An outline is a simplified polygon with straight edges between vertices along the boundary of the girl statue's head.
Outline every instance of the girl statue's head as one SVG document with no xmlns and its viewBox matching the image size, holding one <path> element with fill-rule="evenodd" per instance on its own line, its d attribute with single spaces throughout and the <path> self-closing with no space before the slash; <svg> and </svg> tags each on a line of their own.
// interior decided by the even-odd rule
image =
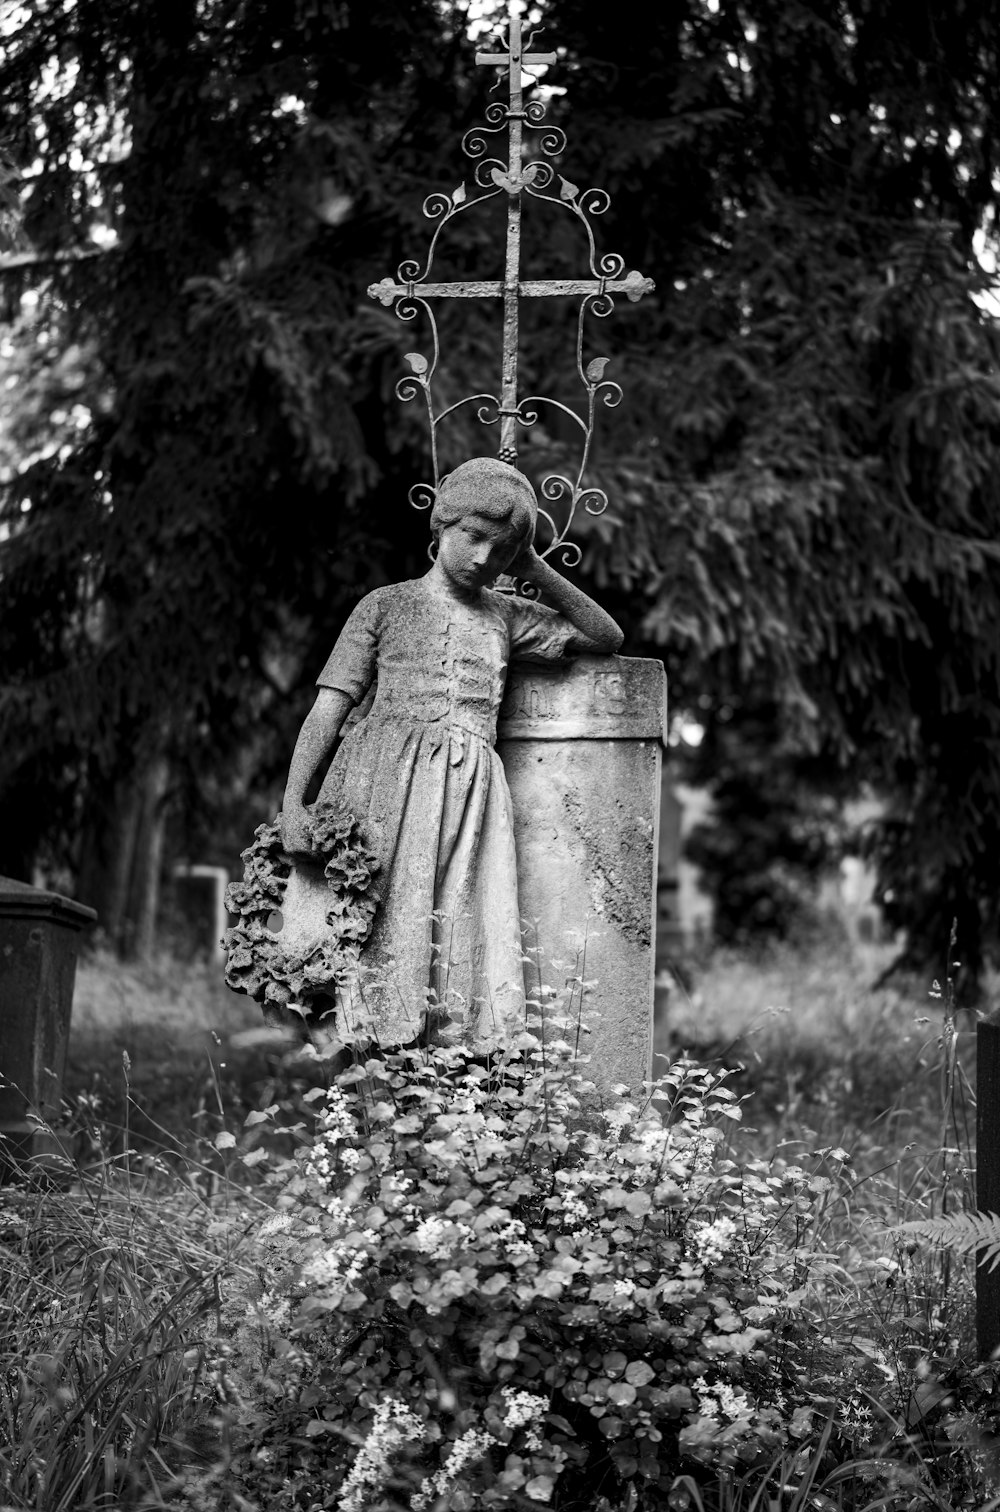
<svg viewBox="0 0 1000 1512">
<path fill-rule="evenodd" d="M 436 542 L 445 528 L 471 515 L 509 526 L 513 556 L 532 541 L 537 520 L 538 507 L 534 489 L 525 476 L 508 464 L 492 458 L 473 458 L 463 463 L 443 478 L 438 488 L 430 520 L 432 534 Z"/>
</svg>

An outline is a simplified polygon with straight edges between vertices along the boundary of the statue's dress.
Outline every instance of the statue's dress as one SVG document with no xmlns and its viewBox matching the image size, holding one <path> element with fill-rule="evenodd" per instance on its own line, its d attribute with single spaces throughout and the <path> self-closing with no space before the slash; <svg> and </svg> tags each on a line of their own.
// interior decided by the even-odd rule
<svg viewBox="0 0 1000 1512">
<path fill-rule="evenodd" d="M 572 649 L 573 627 L 562 615 L 534 603 L 488 590 L 467 600 L 427 577 L 374 590 L 355 608 L 318 680 L 319 686 L 340 689 L 360 705 L 375 682 L 372 708 L 344 735 L 319 796 L 356 816 L 365 843 L 381 863 L 376 877 L 377 915 L 362 957 L 361 983 L 352 995 L 355 1011 L 359 993 L 378 1040 L 385 1045 L 409 1042 L 429 1030 L 437 1041 L 461 1040 L 478 1051 L 491 1049 L 524 1020 L 524 989 L 511 802 L 501 761 L 495 750 L 497 716 L 510 660 L 559 661 Z"/>
</svg>

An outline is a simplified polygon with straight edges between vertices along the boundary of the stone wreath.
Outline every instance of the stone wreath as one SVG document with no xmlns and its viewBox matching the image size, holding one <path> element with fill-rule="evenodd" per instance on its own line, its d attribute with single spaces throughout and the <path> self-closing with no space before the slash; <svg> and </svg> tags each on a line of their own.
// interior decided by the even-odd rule
<svg viewBox="0 0 1000 1512">
<path fill-rule="evenodd" d="M 275 912 L 280 911 L 293 865 L 282 845 L 278 818 L 257 828 L 252 844 L 240 855 L 245 864 L 243 881 L 228 886 L 225 901 L 228 911 L 239 915 L 239 923 L 227 932 L 223 941 L 228 954 L 224 976 L 229 987 L 262 1003 L 266 1022 L 284 1024 L 294 1017 L 309 1018 L 315 999 L 324 998 L 320 1011 L 328 1011 L 336 988 L 347 980 L 370 933 L 378 903 L 369 891 L 379 863 L 365 847 L 355 818 L 329 804 L 315 803 L 308 812 L 308 831 L 317 862 L 323 861 L 329 896 L 326 918 L 330 933 L 304 955 L 289 952 L 267 922 Z"/>
</svg>

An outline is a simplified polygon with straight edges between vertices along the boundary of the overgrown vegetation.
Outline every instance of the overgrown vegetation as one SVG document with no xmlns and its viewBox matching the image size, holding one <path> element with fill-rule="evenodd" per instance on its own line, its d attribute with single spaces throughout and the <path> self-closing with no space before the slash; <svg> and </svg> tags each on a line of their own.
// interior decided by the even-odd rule
<svg viewBox="0 0 1000 1512">
<path fill-rule="evenodd" d="M 930 1222 L 972 1207 L 971 1035 L 957 1029 L 947 1001 L 908 1002 L 896 991 L 868 999 L 843 961 L 783 954 L 755 976 L 733 958 L 709 969 L 695 988 L 712 1035 L 702 1054 L 748 1063 L 736 1076 L 674 1056 L 652 1103 L 597 1108 L 584 1091 L 569 1044 L 527 1042 L 503 1068 L 469 1065 L 457 1054 L 385 1055 L 338 1078 L 271 1043 L 262 1079 L 223 1043 L 213 1049 L 212 1119 L 174 1125 L 158 1156 L 134 1094 L 178 1054 L 164 1037 L 147 1049 L 133 1027 L 128 1065 L 106 1075 L 127 1091 L 127 1126 L 79 1164 L 71 1191 L 23 1190 L 3 1195 L 3 1408 L 18 1431 L 0 1454 L 0 1500 L 19 1509 L 177 1506 L 191 1512 L 322 1506 L 346 1509 L 547 1505 L 584 1512 L 736 1512 L 987 1507 L 998 1494 L 996 1367 L 974 1360 L 972 1262 L 899 1226 Z M 75 1045 L 74 1094 L 93 1052 Z M 860 1079 L 861 1050 L 883 1073 Z M 759 1005 L 789 1010 L 757 1025 Z"/>
<path fill-rule="evenodd" d="M 38 1183 L 0 1189 L 0 1499 L 5 1508 L 53 1512 L 163 1505 L 179 1466 L 191 1458 L 193 1411 L 203 1400 L 198 1363 L 201 1343 L 220 1307 L 222 1292 L 240 1272 L 239 1249 L 255 1200 L 247 1190 L 219 1187 L 190 1155 L 182 1176 L 157 1159 L 131 1153 L 100 1164 L 75 1165 L 72 1189 Z"/>
</svg>

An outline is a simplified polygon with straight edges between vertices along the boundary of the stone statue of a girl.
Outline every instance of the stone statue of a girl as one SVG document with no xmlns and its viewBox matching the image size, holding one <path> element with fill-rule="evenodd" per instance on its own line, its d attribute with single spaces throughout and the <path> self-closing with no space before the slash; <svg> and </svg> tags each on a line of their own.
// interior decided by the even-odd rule
<svg viewBox="0 0 1000 1512">
<path fill-rule="evenodd" d="M 408 1043 L 429 1032 L 438 1040 L 461 1039 L 478 1053 L 492 1049 L 524 1021 L 524 989 L 511 802 L 501 762 L 495 750 L 497 717 L 510 661 L 556 662 L 577 653 L 615 653 L 623 640 L 619 627 L 595 602 L 542 561 L 532 547 L 538 506 L 531 484 L 516 469 L 495 459 L 473 459 L 442 480 L 430 519 L 437 557 L 422 578 L 377 589 L 357 604 L 318 679 L 319 691 L 293 752 L 280 821 L 281 842 L 294 862 L 282 908 L 300 950 L 307 951 L 309 930 L 323 931 L 324 887 L 309 879 L 309 855 L 316 852 L 306 791 L 341 736 L 314 810 L 352 815 L 369 858 L 374 912 L 353 983 L 338 986 L 339 1035 L 364 1015 L 368 1035 L 384 1045 Z M 552 607 L 492 590 L 501 572 L 534 584 Z M 370 697 L 375 695 L 365 716 L 350 722 L 347 716 Z"/>
</svg>

